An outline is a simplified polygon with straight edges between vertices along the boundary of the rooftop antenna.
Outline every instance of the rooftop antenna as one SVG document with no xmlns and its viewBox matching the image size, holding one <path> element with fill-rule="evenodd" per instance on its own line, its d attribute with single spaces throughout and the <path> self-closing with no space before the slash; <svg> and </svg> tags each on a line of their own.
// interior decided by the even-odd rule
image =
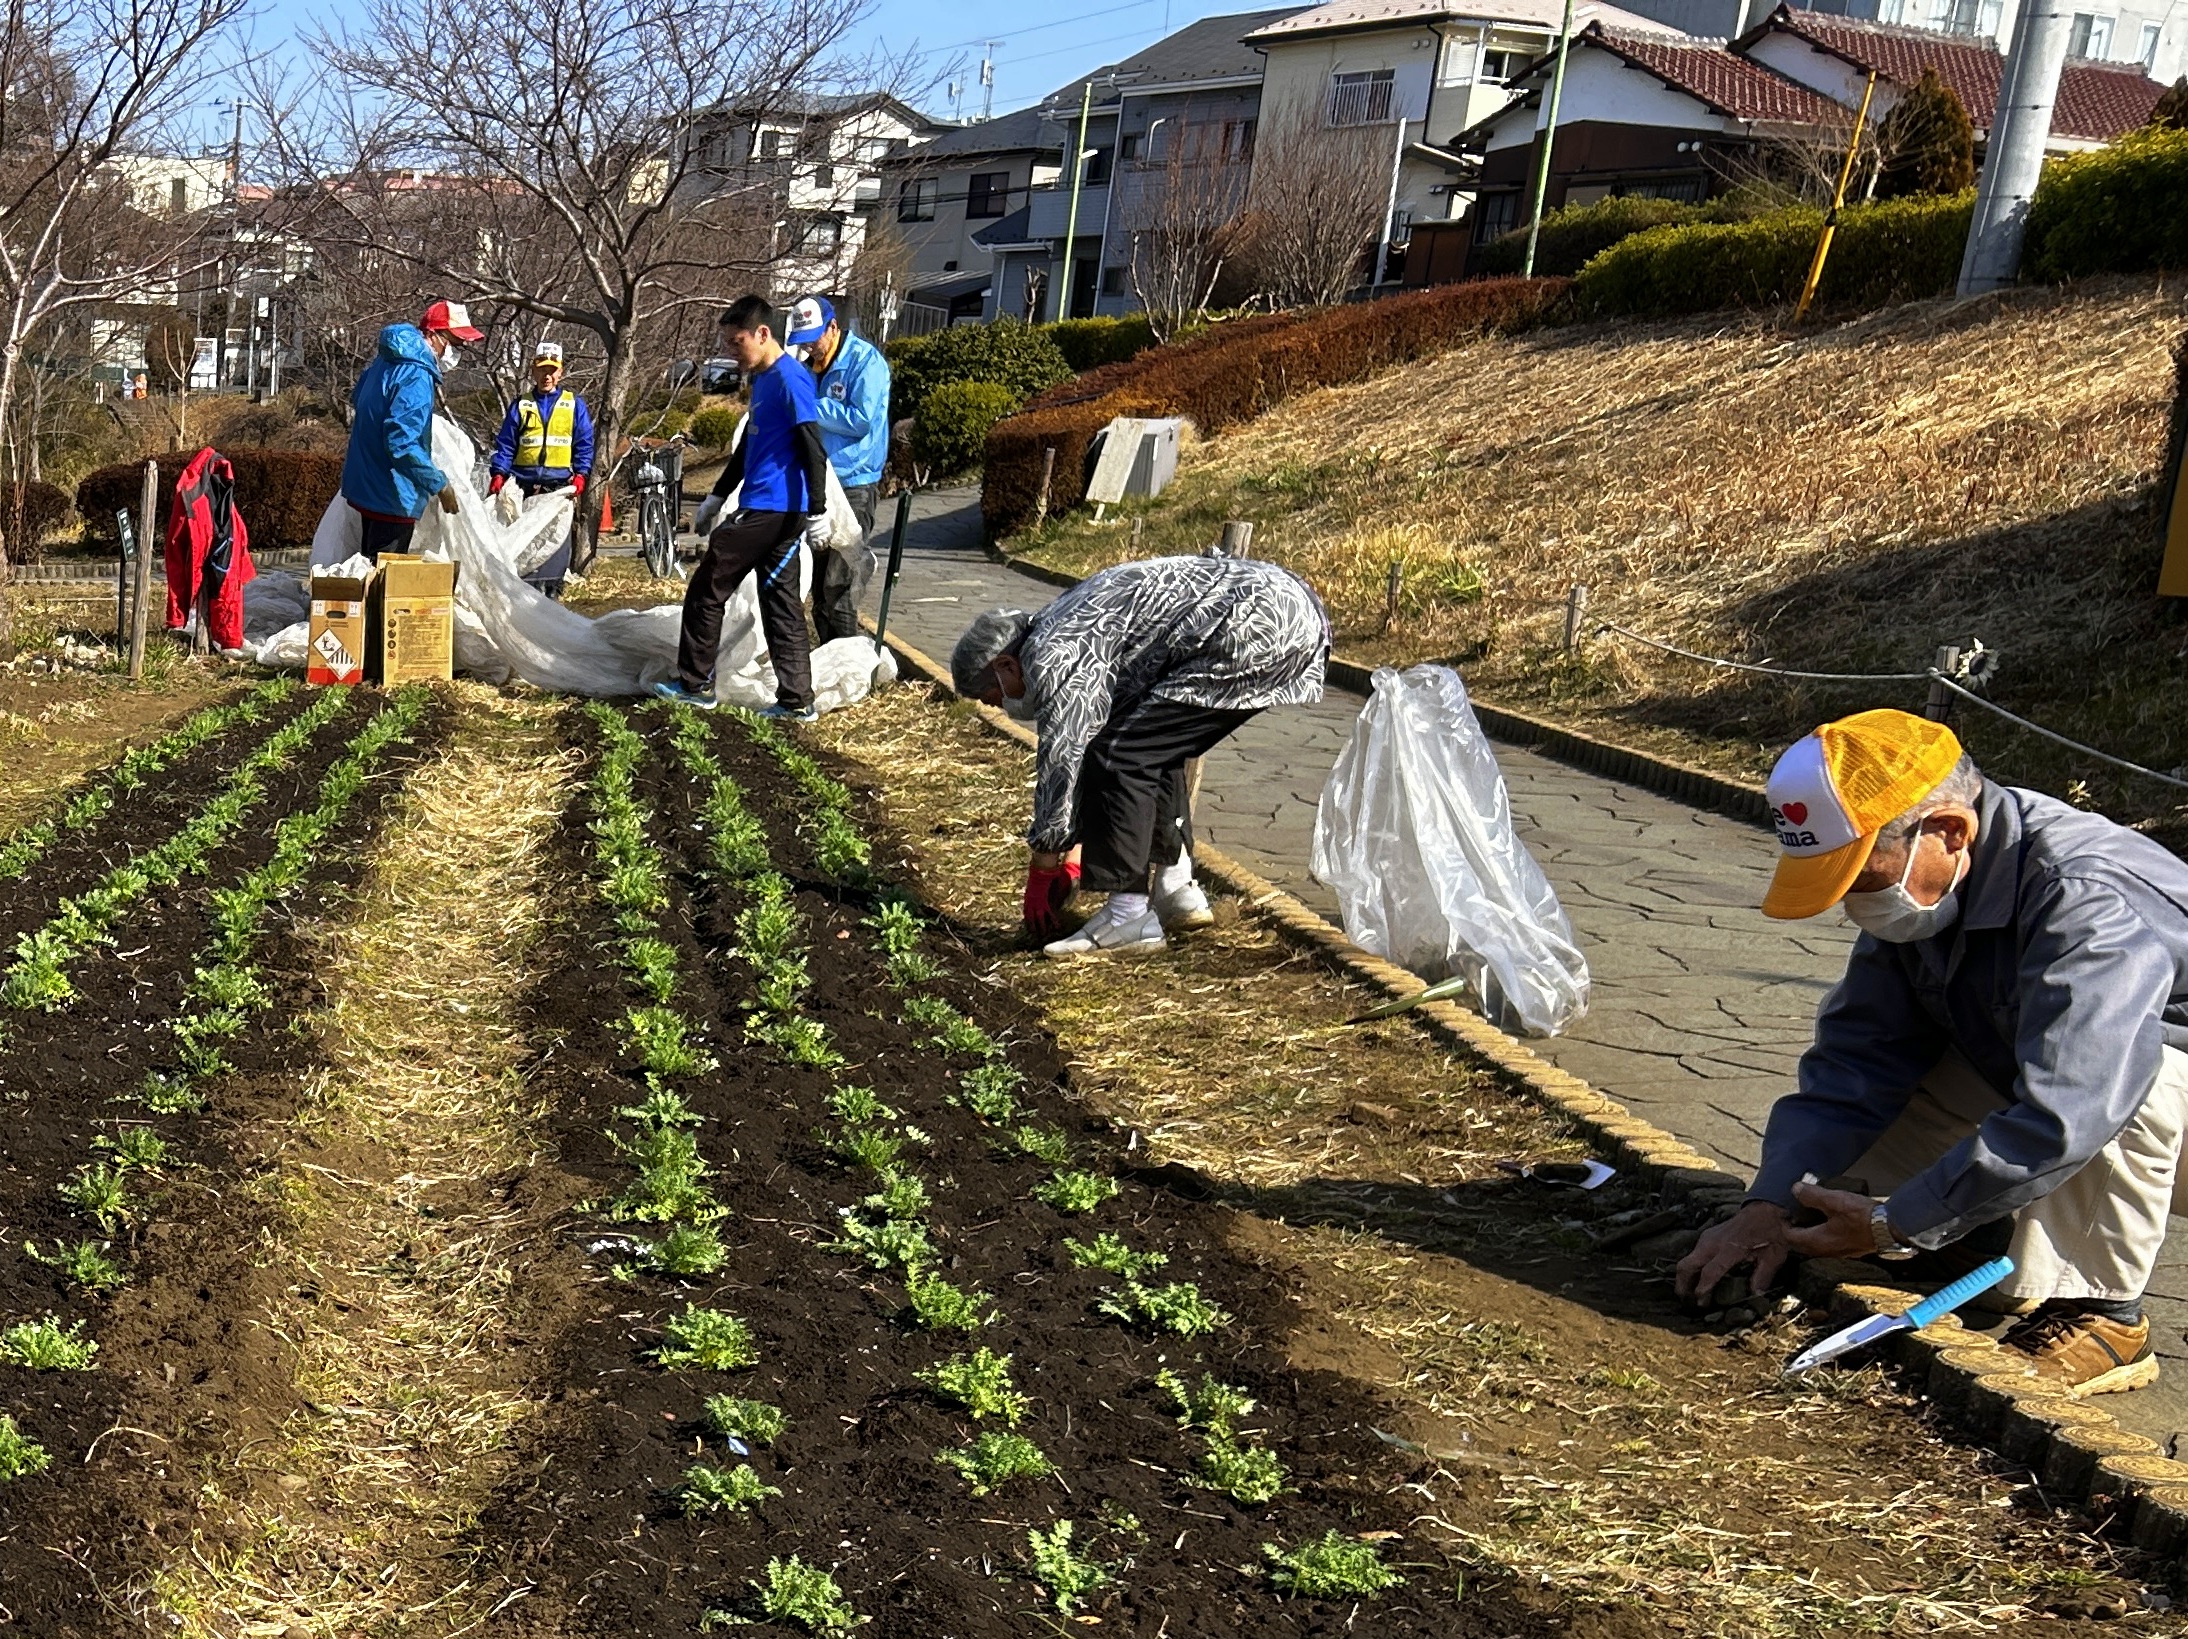
<svg viewBox="0 0 2188 1639">
<path fill-rule="evenodd" d="M 994 81 L 992 54 L 996 42 L 990 41 L 985 43 L 983 57 L 980 67 L 979 78 L 983 91 L 982 121 L 992 118 L 992 108 Z"/>
<path fill-rule="evenodd" d="M 947 94 L 952 107 L 952 120 L 961 120 L 961 108 L 964 86 L 962 80 L 954 79 L 949 84 Z"/>
</svg>

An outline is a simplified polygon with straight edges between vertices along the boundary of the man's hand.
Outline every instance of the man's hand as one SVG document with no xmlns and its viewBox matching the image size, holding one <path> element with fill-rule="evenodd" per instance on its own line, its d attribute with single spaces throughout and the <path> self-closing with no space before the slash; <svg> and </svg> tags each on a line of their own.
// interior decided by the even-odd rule
<svg viewBox="0 0 2188 1639">
<path fill-rule="evenodd" d="M 585 492 L 588 481 L 588 474 L 574 474 L 570 482 L 570 486 L 575 496 L 582 497 Z"/>
<path fill-rule="evenodd" d="M 1772 1202 L 1748 1202 L 1730 1219 L 1705 1231 L 1692 1251 L 1677 1265 L 1676 1292 L 1683 1301 L 1708 1296 L 1723 1278 L 1744 1265 L 1752 1264 L 1751 1285 L 1756 1293 L 1765 1290 L 1783 1266 L 1789 1250 L 1788 1214 Z"/>
<path fill-rule="evenodd" d="M 444 512 L 453 515 L 459 513 L 460 507 L 457 492 L 453 485 L 445 485 L 438 495 L 438 502 Z"/>
<path fill-rule="evenodd" d="M 507 474 L 496 473 L 491 476 L 488 488 L 488 495 L 498 495 L 506 483 L 508 478 Z"/>
<path fill-rule="evenodd" d="M 1871 1218 L 1876 1203 L 1869 1195 L 1825 1188 L 1803 1181 L 1794 1186 L 1795 1199 L 1804 1207 L 1824 1214 L 1825 1222 L 1807 1228 L 1787 1229 L 1785 1236 L 1787 1247 L 1805 1257 L 1866 1257 L 1878 1250 Z"/>
<path fill-rule="evenodd" d="M 1078 863 L 1053 854 L 1034 853 L 1029 867 L 1023 902 L 1023 916 L 1030 930 L 1046 939 L 1059 936 L 1065 931 L 1061 915 L 1076 889 L 1081 874 Z"/>
<path fill-rule="evenodd" d="M 694 533 L 702 537 L 709 536 L 721 512 L 724 504 L 722 497 L 709 492 L 699 503 L 694 514 L 693 527 Z"/>
</svg>

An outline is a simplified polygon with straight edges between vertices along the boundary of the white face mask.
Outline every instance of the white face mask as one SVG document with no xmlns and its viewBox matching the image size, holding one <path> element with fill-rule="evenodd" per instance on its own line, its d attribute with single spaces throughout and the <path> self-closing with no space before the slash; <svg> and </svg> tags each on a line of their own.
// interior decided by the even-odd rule
<svg viewBox="0 0 2188 1639">
<path fill-rule="evenodd" d="M 441 367 L 444 372 L 455 370 L 460 363 L 461 352 L 457 345 L 452 341 L 445 345 L 441 355 Z"/>
<path fill-rule="evenodd" d="M 1002 699 L 1001 707 L 1008 716 L 1022 722 L 1036 721 L 1038 716 L 1029 693 L 1014 697 L 1006 694 Z"/>
<path fill-rule="evenodd" d="M 1956 894 L 1972 859 L 1966 850 L 1961 851 L 1954 881 L 1936 904 L 1926 906 L 1915 900 L 1905 886 L 1920 844 L 1920 831 L 1910 842 L 1908 859 L 1898 882 L 1885 889 L 1869 892 L 1849 892 L 1841 903 L 1849 922 L 1887 944 L 1912 943 L 1948 930 L 1960 912 Z"/>
</svg>

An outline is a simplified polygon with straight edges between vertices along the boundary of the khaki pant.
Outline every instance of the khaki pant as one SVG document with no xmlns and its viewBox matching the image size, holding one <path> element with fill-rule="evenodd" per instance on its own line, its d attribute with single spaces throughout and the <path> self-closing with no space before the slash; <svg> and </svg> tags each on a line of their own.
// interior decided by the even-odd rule
<svg viewBox="0 0 2188 1639">
<path fill-rule="evenodd" d="M 2115 1139 L 2057 1188 L 2017 1213 L 2009 1250 L 2017 1270 L 1998 1290 L 2006 1296 L 2041 1301 L 2053 1298 L 2132 1299 L 2142 1296 L 2166 1237 L 2168 1213 L 2188 1216 L 2188 1183 L 2177 1167 L 2188 1117 L 2188 1054 L 2167 1046 L 2155 1081 L 2141 1107 Z M 1985 1117 L 2009 1103 L 1954 1049 L 1932 1070 L 1900 1116 L 1849 1171 L 1875 1196 L 1886 1196 L 1973 1133 Z"/>
</svg>

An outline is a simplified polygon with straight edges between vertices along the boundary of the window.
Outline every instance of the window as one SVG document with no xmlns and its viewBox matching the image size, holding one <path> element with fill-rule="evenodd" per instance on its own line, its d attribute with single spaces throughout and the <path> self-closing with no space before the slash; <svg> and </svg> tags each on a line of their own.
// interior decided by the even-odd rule
<svg viewBox="0 0 2188 1639">
<path fill-rule="evenodd" d="M 1997 39 L 2002 19 L 2002 0 L 1979 0 L 1976 32 L 1979 36 Z"/>
<path fill-rule="evenodd" d="M 1390 119 L 1394 86 L 1394 71 L 1388 68 L 1369 71 L 1332 74 L 1327 111 L 1327 123 L 1334 127 L 1358 126 L 1383 122 Z"/>
<path fill-rule="evenodd" d="M 863 163 L 877 163 L 889 156 L 892 150 L 892 140 L 884 137 L 868 137 L 859 139 L 855 145 L 856 158 Z"/>
<path fill-rule="evenodd" d="M 1483 41 L 1479 35 L 1474 38 L 1448 38 L 1445 43 L 1438 69 L 1438 83 L 1445 86 L 1465 85 L 1475 79 L 1479 70 Z"/>
<path fill-rule="evenodd" d="M 2110 17 L 2077 12 L 2073 19 L 2069 48 L 2069 57 L 2092 59 L 2103 59 L 2109 57 L 2114 20 Z"/>
<path fill-rule="evenodd" d="M 757 157 L 765 162 L 789 158 L 793 147 L 793 136 L 791 132 L 775 129 L 763 129 L 757 135 Z"/>
<path fill-rule="evenodd" d="M 897 217 L 900 222 L 926 222 L 934 220 L 938 193 L 938 183 L 935 178 L 905 180 L 900 184 Z"/>
<path fill-rule="evenodd" d="M 2139 60 L 2147 71 L 2153 70 L 2158 52 L 2163 28 L 2157 23 L 2143 23 L 2140 30 Z"/>
<path fill-rule="evenodd" d="M 1134 132 L 1123 135 L 1120 141 L 1119 152 L 1121 161 L 1128 164 L 1136 162 L 1142 157 L 1145 140 L 1145 133 Z"/>
<path fill-rule="evenodd" d="M 834 186 L 834 165 L 825 162 L 815 166 L 812 175 L 813 184 L 817 187 L 828 188 Z"/>
<path fill-rule="evenodd" d="M 1484 51 L 1479 78 L 1485 82 L 1502 83 L 1519 70 L 1530 59 L 1527 53 L 1513 51 Z"/>
<path fill-rule="evenodd" d="M 1185 163 L 1197 165 L 1241 163 L 1251 158 L 1255 125 L 1252 119 L 1205 121 L 1184 125 L 1178 136 Z"/>
<path fill-rule="evenodd" d="M 172 180 L 170 194 L 170 208 L 178 214 L 187 212 L 189 206 L 187 179 L 177 177 Z M 2155 48 L 2153 43 L 2150 50 L 2153 57 Z"/>
<path fill-rule="evenodd" d="M 1113 158 L 1113 149 L 1106 147 L 1096 149 L 1087 161 L 1083 186 L 1090 187 L 1106 186 L 1110 180 Z"/>
<path fill-rule="evenodd" d="M 1894 24 L 1901 23 L 1904 17 L 1904 0 L 1879 0 L 1877 21 Z"/>
<path fill-rule="evenodd" d="M 819 255 L 833 255 L 842 245 L 842 224 L 836 217 L 816 216 L 805 219 L 800 226 L 798 236 L 798 249 L 803 253 Z"/>
<path fill-rule="evenodd" d="M 1477 244 L 1484 244 L 1512 230 L 1518 223 L 1520 196 L 1517 191 L 1482 195 L 1476 206 L 1477 226 L 1473 241 Z"/>
<path fill-rule="evenodd" d="M 1127 269 L 1121 265 L 1115 265 L 1104 268 L 1101 277 L 1101 293 L 1105 296 L 1120 296 L 1125 293 Z"/>
<path fill-rule="evenodd" d="M 994 219 L 1006 215 L 1011 180 L 1009 171 L 974 173 L 970 178 L 966 212 L 968 219 Z"/>
</svg>

